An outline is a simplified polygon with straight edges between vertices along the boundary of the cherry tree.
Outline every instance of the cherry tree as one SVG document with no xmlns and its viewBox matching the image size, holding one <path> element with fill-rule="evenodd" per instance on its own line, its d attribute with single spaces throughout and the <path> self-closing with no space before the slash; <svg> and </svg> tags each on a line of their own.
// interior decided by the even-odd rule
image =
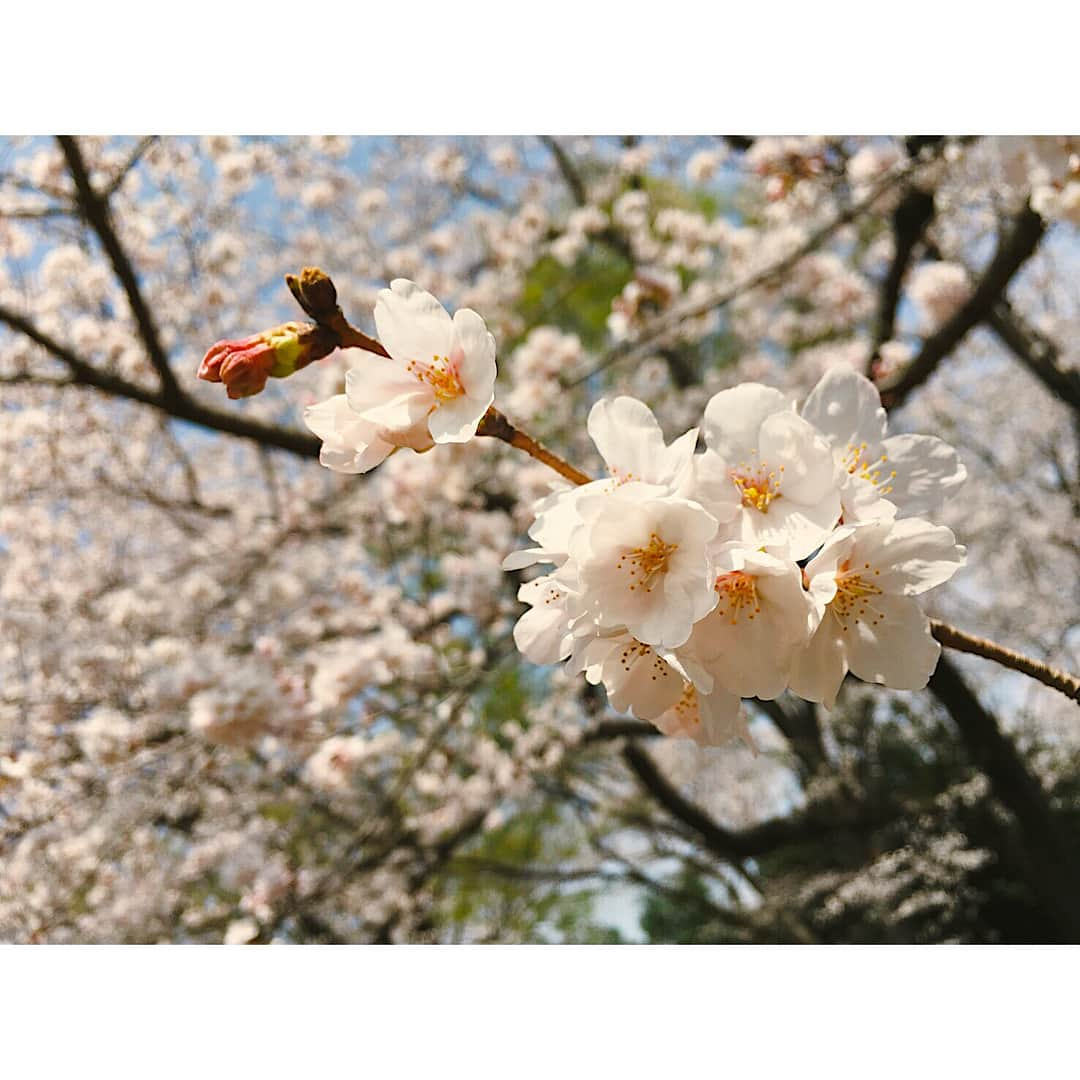
<svg viewBox="0 0 1080 1080">
<path fill-rule="evenodd" d="M 19 941 L 370 941 L 611 940 L 639 930 L 654 941 L 1078 940 L 1077 621 L 1080 384 L 1074 352 L 1080 144 L 1067 138 L 922 138 L 496 139 L 10 139 L 0 148 L 0 938 Z"/>
</svg>

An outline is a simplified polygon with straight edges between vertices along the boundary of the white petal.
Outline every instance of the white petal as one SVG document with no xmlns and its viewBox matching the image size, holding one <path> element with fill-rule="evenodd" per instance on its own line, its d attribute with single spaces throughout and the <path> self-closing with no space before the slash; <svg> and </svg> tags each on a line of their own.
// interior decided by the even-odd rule
<svg viewBox="0 0 1080 1080">
<path fill-rule="evenodd" d="M 879 485 L 883 495 L 896 505 L 902 515 L 921 515 L 933 512 L 961 486 L 967 475 L 966 468 L 959 462 L 955 449 L 936 437 L 923 435 L 898 435 L 885 440 L 882 448 L 888 460 L 881 466 L 882 478 Z"/>
<path fill-rule="evenodd" d="M 621 478 L 636 480 L 651 480 L 651 472 L 666 449 L 662 431 L 652 412 L 643 402 L 628 396 L 620 396 L 612 399 L 602 398 L 590 409 L 586 429 L 611 472 Z"/>
<path fill-rule="evenodd" d="M 719 522 L 724 523 L 732 521 L 738 513 L 741 505 L 741 495 L 737 486 L 731 478 L 729 466 L 721 456 L 711 449 L 692 459 L 691 471 L 686 483 L 678 493 L 701 504 Z"/>
<path fill-rule="evenodd" d="M 350 369 L 346 375 L 346 392 L 351 407 L 357 412 L 363 414 L 369 409 L 378 407 L 389 401 L 424 391 L 424 387 L 416 377 L 410 374 L 396 361 L 372 355 L 366 356 L 362 366 Z"/>
<path fill-rule="evenodd" d="M 790 680 L 790 689 L 799 696 L 810 702 L 821 702 L 828 708 L 832 708 L 841 685 L 848 670 L 845 652 L 845 637 L 840 624 L 830 610 L 826 614 L 807 647 L 796 653 Z"/>
<path fill-rule="evenodd" d="M 957 544 L 953 532 L 945 526 L 938 526 L 917 518 L 905 518 L 892 523 L 877 523 L 857 528 L 852 562 L 869 562 L 872 569 L 881 571 L 873 577 L 874 583 L 887 593 L 920 594 L 948 580 L 966 563 L 966 551 Z"/>
<path fill-rule="evenodd" d="M 787 547 L 793 559 L 800 560 L 809 556 L 827 539 L 839 518 L 840 506 L 839 494 L 834 492 L 815 506 L 806 506 L 782 498 L 773 501 L 765 514 L 751 507 L 744 508 L 739 521 L 739 538 L 752 547 Z"/>
<path fill-rule="evenodd" d="M 548 578 L 538 578 L 522 586 L 518 594 L 518 599 L 532 605 L 531 610 L 520 617 L 513 631 L 514 640 L 519 650 L 532 662 L 540 664 L 550 664 L 566 658 L 571 653 L 572 637 L 569 631 L 569 620 L 565 610 L 563 589 Z"/>
<path fill-rule="evenodd" d="M 684 683 L 683 678 L 651 649 L 645 649 L 633 641 L 611 652 L 604 666 L 604 683 L 612 705 L 619 712 L 631 711 L 640 719 L 649 720 L 671 708 L 681 695 Z"/>
<path fill-rule="evenodd" d="M 544 548 L 531 548 L 513 552 L 506 556 L 502 562 L 501 567 L 503 571 L 512 571 L 522 569 L 540 562 L 552 561 L 544 557 L 549 554 Z"/>
<path fill-rule="evenodd" d="M 783 466 L 780 489 L 784 500 L 794 500 L 805 505 L 814 505 L 829 498 L 839 517 L 839 486 L 835 461 L 831 448 L 806 421 L 792 413 L 779 413 L 767 418 L 761 425 L 759 448 L 761 462 L 774 471 Z"/>
<path fill-rule="evenodd" d="M 489 403 L 463 396 L 439 405 L 428 417 L 428 426 L 435 443 L 460 443 L 467 442 L 475 435 L 478 424 L 487 410 Z"/>
<path fill-rule="evenodd" d="M 711 398 L 706 407 L 703 424 L 707 445 L 730 460 L 757 448 L 759 430 L 765 419 L 772 414 L 793 409 L 793 402 L 779 390 L 756 383 L 745 383 L 736 387 L 719 392 Z"/>
<path fill-rule="evenodd" d="M 459 377 L 468 397 L 480 400 L 486 400 L 489 406 L 494 396 L 494 384 L 496 376 L 496 345 L 494 337 L 487 329 L 483 319 L 475 312 L 468 308 L 459 310 L 454 314 L 453 325 L 463 354 L 458 365 Z"/>
<path fill-rule="evenodd" d="M 394 359 L 404 362 L 415 360 L 430 364 L 434 357 L 449 357 L 453 349 L 454 339 L 453 324 L 447 312 L 436 298 L 407 279 L 395 279 L 388 289 L 379 290 L 374 315 L 379 339 Z"/>
<path fill-rule="evenodd" d="M 338 472 L 356 474 L 367 472 L 383 461 L 395 448 L 380 438 L 377 428 L 359 416 L 349 407 L 346 396 L 341 394 L 306 409 L 304 415 L 305 424 L 323 441 L 319 461 L 326 467 Z"/>
<path fill-rule="evenodd" d="M 884 595 L 876 598 L 875 607 L 878 618 L 871 622 L 862 619 L 856 623 L 849 621 L 845 636 L 846 654 L 851 672 L 864 681 L 882 684 L 894 689 L 915 690 L 925 688 L 940 655 L 940 646 L 931 634 L 929 621 L 915 600 L 908 597 Z"/>
<path fill-rule="evenodd" d="M 710 746 L 720 746 L 735 738 L 742 738 L 757 755 L 757 748 L 751 736 L 743 714 L 739 697 L 724 690 L 718 689 L 707 695 L 698 694 L 698 703 L 701 719 L 701 732 L 695 740 L 701 745 Z"/>
<path fill-rule="evenodd" d="M 802 410 L 802 416 L 830 439 L 833 445 L 843 450 L 849 445 L 857 446 L 863 442 L 874 448 L 885 435 L 887 420 L 877 389 L 869 379 L 845 365 L 837 365 L 826 372 L 807 399 Z"/>
</svg>

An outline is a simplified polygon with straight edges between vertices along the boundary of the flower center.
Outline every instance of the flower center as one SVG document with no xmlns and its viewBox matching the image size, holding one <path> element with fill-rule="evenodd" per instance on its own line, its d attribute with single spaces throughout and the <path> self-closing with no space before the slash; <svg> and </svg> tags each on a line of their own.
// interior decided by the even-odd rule
<svg viewBox="0 0 1080 1080">
<path fill-rule="evenodd" d="M 645 592 L 651 592 L 656 579 L 668 570 L 670 558 L 678 549 L 679 544 L 668 544 L 655 532 L 650 532 L 648 545 L 631 549 L 620 556 L 616 569 L 621 569 L 628 564 L 630 577 L 629 589 L 633 591 L 639 588 Z"/>
<path fill-rule="evenodd" d="M 737 623 L 740 614 L 745 608 L 751 621 L 761 610 L 756 591 L 756 580 L 754 576 L 741 571 L 736 571 L 720 575 L 716 578 L 715 587 L 720 596 L 719 611 L 721 615 L 730 615 L 730 621 L 733 626 Z"/>
<path fill-rule="evenodd" d="M 765 513 L 773 500 L 781 497 L 780 487 L 783 478 L 784 466 L 780 466 L 778 470 L 770 469 L 767 463 L 763 462 L 754 467 L 741 463 L 730 475 L 741 495 L 743 505 Z"/>
<path fill-rule="evenodd" d="M 652 673 L 650 677 L 650 681 L 656 681 L 661 678 L 666 679 L 670 677 L 671 670 L 667 663 L 660 658 L 652 647 L 635 639 L 631 639 L 630 643 L 623 648 L 619 657 L 619 661 L 624 673 L 629 675 L 634 666 L 638 661 L 652 657 Z"/>
<path fill-rule="evenodd" d="M 882 495 L 888 495 L 893 489 L 889 482 L 895 478 L 896 470 L 889 470 L 882 479 L 888 459 L 887 454 L 882 454 L 876 459 L 871 459 L 868 454 L 866 441 L 857 445 L 850 443 L 846 445 L 843 463 L 849 475 L 853 475 L 870 483 L 877 487 Z"/>
<path fill-rule="evenodd" d="M 461 383 L 456 364 L 447 356 L 433 355 L 430 363 L 410 360 L 407 365 L 407 370 L 421 382 L 431 387 L 438 402 L 443 403 L 464 396 L 465 390 Z"/>
<path fill-rule="evenodd" d="M 845 632 L 847 628 L 847 620 L 851 619 L 857 624 L 869 614 L 869 624 L 874 627 L 884 619 L 884 613 L 878 610 L 872 602 L 872 598 L 882 595 L 883 590 L 869 580 L 871 565 L 865 562 L 861 570 L 852 571 L 850 561 L 846 561 L 840 566 L 836 581 L 837 591 L 829 606 L 839 619 Z M 880 570 L 873 570 L 872 574 L 876 576 L 880 574 Z"/>
<path fill-rule="evenodd" d="M 674 707 L 674 711 L 681 725 L 694 724 L 701 724 L 699 703 L 696 688 L 692 682 L 686 682 L 681 697 Z"/>
</svg>

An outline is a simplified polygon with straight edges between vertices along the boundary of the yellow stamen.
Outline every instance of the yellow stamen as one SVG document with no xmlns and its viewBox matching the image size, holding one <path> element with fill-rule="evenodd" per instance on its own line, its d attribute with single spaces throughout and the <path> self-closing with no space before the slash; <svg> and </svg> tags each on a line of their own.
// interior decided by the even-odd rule
<svg viewBox="0 0 1080 1080">
<path fill-rule="evenodd" d="M 650 532 L 648 545 L 629 550 L 619 557 L 616 568 L 621 570 L 626 563 L 630 563 L 630 578 L 629 589 L 633 591 L 639 588 L 646 592 L 652 591 L 654 581 L 661 575 L 666 573 L 671 556 L 678 550 L 678 544 L 668 544 L 655 532 Z"/>
</svg>

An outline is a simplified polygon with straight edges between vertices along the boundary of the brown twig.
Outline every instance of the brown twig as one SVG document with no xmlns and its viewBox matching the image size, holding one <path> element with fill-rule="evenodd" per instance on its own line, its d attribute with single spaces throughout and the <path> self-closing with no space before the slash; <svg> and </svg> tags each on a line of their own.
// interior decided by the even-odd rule
<svg viewBox="0 0 1080 1080">
<path fill-rule="evenodd" d="M 1080 701 L 1080 678 L 985 639 L 967 633 L 949 624 L 936 620 L 931 620 L 931 628 L 933 635 L 943 646 L 991 660 L 1003 666 L 1022 673 L 1046 685 L 1058 690 L 1073 700 Z"/>
<path fill-rule="evenodd" d="M 522 450 L 535 459 L 545 464 L 576 485 L 583 485 L 591 482 L 591 478 L 560 457 L 549 450 L 536 440 L 510 423 L 504 415 L 492 406 L 482 420 L 477 430 L 477 435 L 497 438 L 518 449 Z"/>
</svg>

